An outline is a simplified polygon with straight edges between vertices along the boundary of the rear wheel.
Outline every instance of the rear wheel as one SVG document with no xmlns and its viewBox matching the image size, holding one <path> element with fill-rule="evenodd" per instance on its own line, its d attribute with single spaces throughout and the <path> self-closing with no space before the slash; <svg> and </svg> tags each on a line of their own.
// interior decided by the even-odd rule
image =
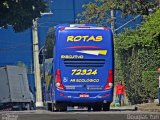
<svg viewBox="0 0 160 120">
<path fill-rule="evenodd" d="M 52 111 L 52 104 L 50 103 L 48 103 L 47 109 L 50 111 Z"/>
<path fill-rule="evenodd" d="M 24 110 L 31 110 L 31 103 L 27 103 L 26 105 L 26 109 Z"/>
<path fill-rule="evenodd" d="M 91 111 L 91 106 L 88 106 L 88 111 Z"/>
<path fill-rule="evenodd" d="M 110 103 L 103 103 L 103 111 L 109 111 L 110 109 Z"/>
<path fill-rule="evenodd" d="M 102 105 L 100 104 L 96 104 L 92 106 L 94 112 L 95 111 L 101 111 L 102 109 Z"/>
<path fill-rule="evenodd" d="M 55 105 L 56 111 L 67 111 L 67 105 L 64 103 L 56 103 Z"/>
<path fill-rule="evenodd" d="M 48 103 L 47 109 L 50 111 L 54 111 L 55 109 L 55 104 L 53 103 Z"/>
</svg>

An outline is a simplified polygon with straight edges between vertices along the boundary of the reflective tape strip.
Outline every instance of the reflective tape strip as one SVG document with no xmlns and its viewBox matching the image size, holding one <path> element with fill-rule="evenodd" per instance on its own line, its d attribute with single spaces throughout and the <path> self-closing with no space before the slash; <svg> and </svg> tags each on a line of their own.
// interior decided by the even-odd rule
<svg viewBox="0 0 160 120">
<path fill-rule="evenodd" d="M 81 28 L 80 26 L 80 28 L 76 27 L 65 27 L 65 30 L 74 29 L 97 29 L 104 30 L 104 28 L 102 27 L 90 27 L 86 26 L 86 28 L 84 27 Z"/>
</svg>

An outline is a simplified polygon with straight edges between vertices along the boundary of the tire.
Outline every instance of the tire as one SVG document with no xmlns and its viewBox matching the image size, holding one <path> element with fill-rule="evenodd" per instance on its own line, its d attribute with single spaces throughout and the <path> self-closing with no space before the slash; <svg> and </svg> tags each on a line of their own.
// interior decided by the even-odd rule
<svg viewBox="0 0 160 120">
<path fill-rule="evenodd" d="M 50 103 L 49 102 L 47 106 L 49 107 L 47 107 L 48 111 L 52 111 L 52 104 Z"/>
<path fill-rule="evenodd" d="M 95 111 L 101 111 L 102 109 L 102 105 L 100 104 L 96 104 L 92 106 L 94 112 Z"/>
<path fill-rule="evenodd" d="M 62 112 L 67 111 L 67 105 L 64 103 L 56 103 L 55 105 L 56 111 L 58 111 Z"/>
<path fill-rule="evenodd" d="M 110 103 L 103 103 L 103 111 L 109 111 L 110 109 Z"/>
<path fill-rule="evenodd" d="M 30 110 L 35 110 L 35 105 L 33 101 L 31 101 L 30 104 Z"/>
<path fill-rule="evenodd" d="M 55 104 L 53 103 L 48 103 L 48 108 L 47 106 L 48 111 L 53 111 L 51 112 L 55 111 Z"/>
<path fill-rule="evenodd" d="M 89 106 L 88 107 L 88 111 L 91 111 L 91 108 L 93 107 Z"/>
<path fill-rule="evenodd" d="M 31 103 L 27 103 L 26 106 L 26 110 L 31 110 Z"/>
<path fill-rule="evenodd" d="M 24 110 L 24 107 L 22 103 L 19 103 L 18 105 L 18 109 L 16 110 L 20 111 Z"/>
</svg>

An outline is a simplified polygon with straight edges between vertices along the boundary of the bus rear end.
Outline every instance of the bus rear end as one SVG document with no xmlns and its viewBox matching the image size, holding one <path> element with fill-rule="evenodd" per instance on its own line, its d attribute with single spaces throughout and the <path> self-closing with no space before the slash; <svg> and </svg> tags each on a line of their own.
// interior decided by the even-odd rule
<svg viewBox="0 0 160 120">
<path fill-rule="evenodd" d="M 54 71 L 53 76 L 55 76 L 54 80 L 55 84 L 55 108 L 62 110 L 66 110 L 67 106 L 73 106 L 75 105 L 92 107 L 94 111 L 95 110 L 109 110 L 109 106 L 113 99 L 113 85 L 114 81 L 113 77 L 114 71 L 113 46 L 112 31 L 108 28 L 98 27 L 81 26 L 79 27 L 60 27 L 57 32 L 55 47 L 54 52 Z"/>
</svg>

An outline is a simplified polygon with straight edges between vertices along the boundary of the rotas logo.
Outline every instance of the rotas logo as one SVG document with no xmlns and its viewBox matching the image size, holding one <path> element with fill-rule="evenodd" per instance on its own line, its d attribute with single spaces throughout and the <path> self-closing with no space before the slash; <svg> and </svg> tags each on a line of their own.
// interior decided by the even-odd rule
<svg viewBox="0 0 160 120">
<path fill-rule="evenodd" d="M 98 42 L 102 41 L 103 37 L 101 36 L 68 36 L 67 38 L 67 42 L 79 42 L 80 41 L 87 42 L 91 41 Z"/>
</svg>

